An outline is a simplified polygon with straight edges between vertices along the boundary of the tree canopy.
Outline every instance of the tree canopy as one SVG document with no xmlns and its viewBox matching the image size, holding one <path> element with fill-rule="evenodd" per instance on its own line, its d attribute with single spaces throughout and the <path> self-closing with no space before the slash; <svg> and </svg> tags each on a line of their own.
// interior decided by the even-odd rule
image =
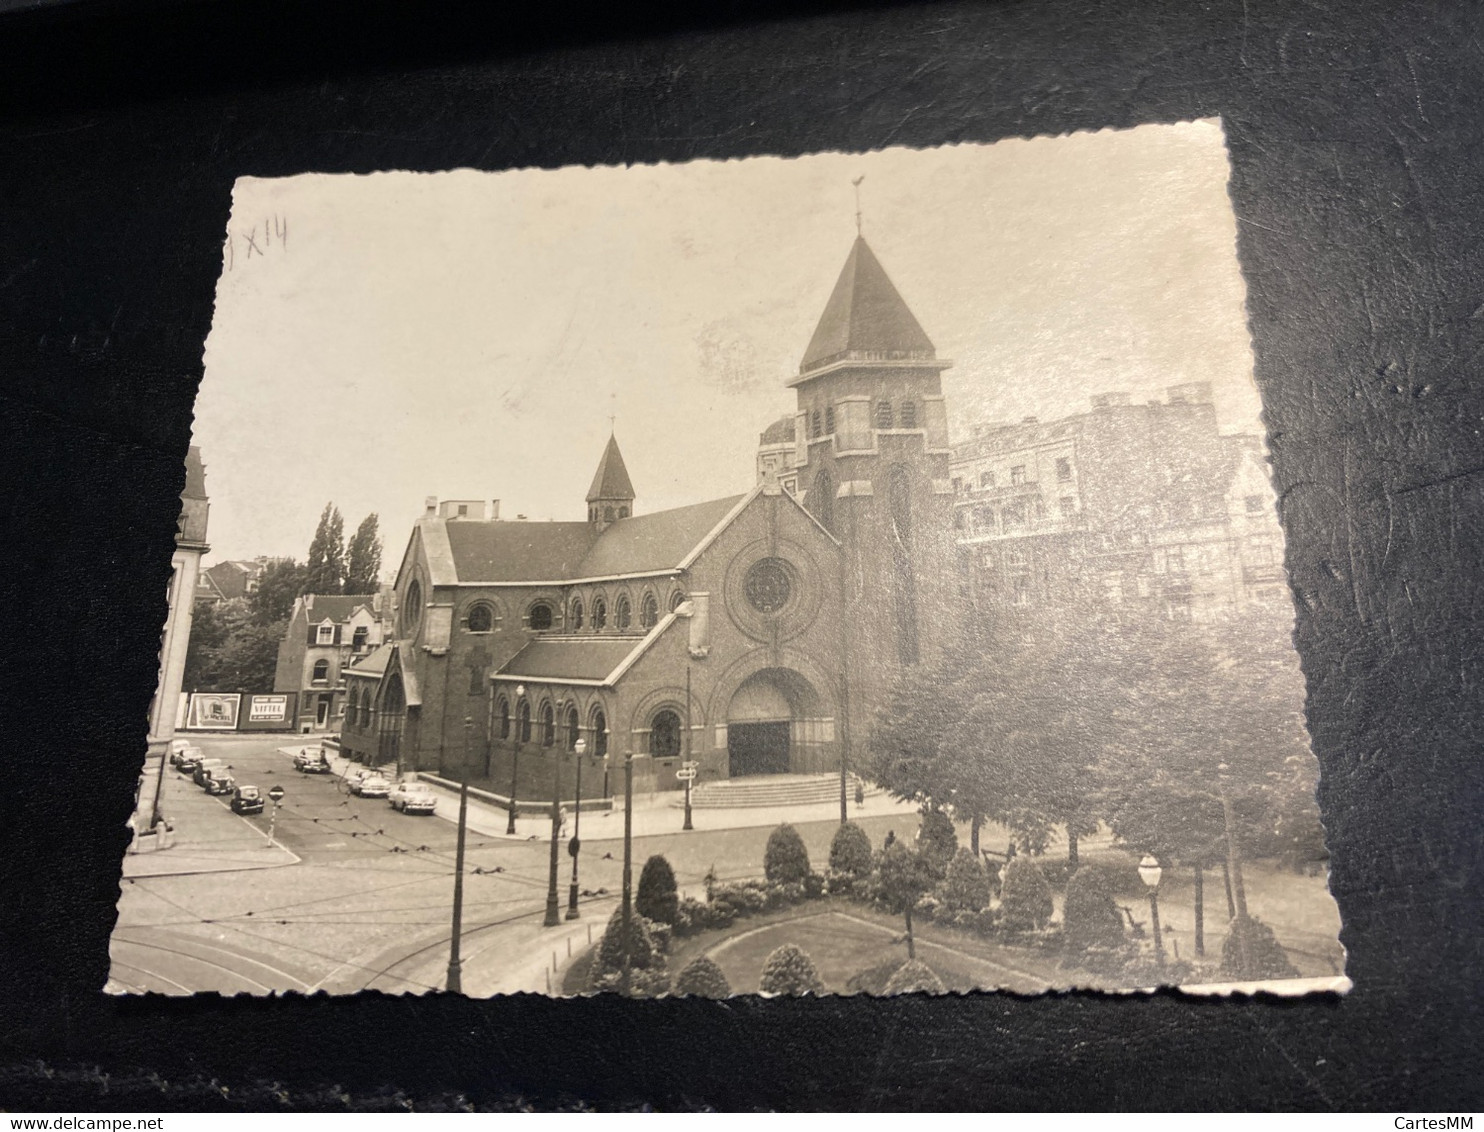
<svg viewBox="0 0 1484 1132">
<path fill-rule="evenodd" d="M 343 518 L 333 503 L 326 503 L 309 549 L 306 566 L 305 593 L 322 594 L 338 594 L 342 592 L 346 571 Z"/>
<path fill-rule="evenodd" d="M 365 594 L 374 592 L 378 589 L 381 564 L 382 545 L 378 531 L 378 515 L 372 512 L 364 518 L 347 544 L 345 566 L 344 592 L 348 594 Z"/>
</svg>

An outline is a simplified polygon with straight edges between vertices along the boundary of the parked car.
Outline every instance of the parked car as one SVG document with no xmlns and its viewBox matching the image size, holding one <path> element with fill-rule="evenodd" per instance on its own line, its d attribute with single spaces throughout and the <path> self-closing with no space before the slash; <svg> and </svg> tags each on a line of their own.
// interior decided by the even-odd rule
<svg viewBox="0 0 1484 1132">
<path fill-rule="evenodd" d="M 225 795 L 232 794 L 236 787 L 235 779 L 223 768 L 217 768 L 215 771 L 209 772 L 203 784 L 204 791 L 210 795 Z"/>
<path fill-rule="evenodd" d="M 243 785 L 235 787 L 231 801 L 231 809 L 235 813 L 244 815 L 262 813 L 264 808 L 264 801 L 263 796 L 259 788 L 253 785 Z"/>
<path fill-rule="evenodd" d="M 391 790 L 391 783 L 380 775 L 375 773 L 364 773 L 351 780 L 349 786 L 351 793 L 364 798 L 387 798 Z"/>
<path fill-rule="evenodd" d="M 302 749 L 294 756 L 293 765 L 298 772 L 309 774 L 327 774 L 331 772 L 331 767 L 324 754 L 322 749 L 307 747 Z"/>
<path fill-rule="evenodd" d="M 177 746 L 182 741 L 174 741 L 172 746 L 169 758 L 172 766 L 184 770 L 191 770 L 194 766 L 204 755 L 202 749 L 187 742 Z M 193 765 L 187 767 L 187 762 Z"/>
<path fill-rule="evenodd" d="M 409 814 L 416 813 L 429 814 L 435 811 L 437 797 L 432 788 L 422 782 L 401 782 L 392 787 L 388 795 L 389 803 L 393 809 Z"/>
<path fill-rule="evenodd" d="M 198 786 L 204 787 L 211 772 L 221 769 L 231 769 L 226 767 L 224 760 L 217 758 L 206 758 L 198 761 L 192 770 L 193 780 Z"/>
</svg>

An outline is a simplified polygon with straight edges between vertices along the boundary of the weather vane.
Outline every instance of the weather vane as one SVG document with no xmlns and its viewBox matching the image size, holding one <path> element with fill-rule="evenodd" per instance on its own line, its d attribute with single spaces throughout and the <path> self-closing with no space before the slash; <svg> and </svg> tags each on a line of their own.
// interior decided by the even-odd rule
<svg viewBox="0 0 1484 1132">
<path fill-rule="evenodd" d="M 856 178 L 852 181 L 855 191 L 856 210 L 855 215 L 858 236 L 862 235 L 862 214 L 861 209 L 860 186 L 864 178 L 864 174 Z"/>
</svg>

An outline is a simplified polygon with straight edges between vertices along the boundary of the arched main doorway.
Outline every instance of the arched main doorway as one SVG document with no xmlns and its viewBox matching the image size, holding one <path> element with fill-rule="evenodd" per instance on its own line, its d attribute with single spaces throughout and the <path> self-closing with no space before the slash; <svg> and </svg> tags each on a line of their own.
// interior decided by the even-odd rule
<svg viewBox="0 0 1484 1132">
<path fill-rule="evenodd" d="M 801 747 L 814 741 L 806 724 L 819 715 L 817 694 L 809 681 L 793 670 L 778 668 L 759 671 L 747 679 L 732 696 L 727 713 L 728 770 L 731 777 L 787 773 L 804 766 Z"/>
</svg>

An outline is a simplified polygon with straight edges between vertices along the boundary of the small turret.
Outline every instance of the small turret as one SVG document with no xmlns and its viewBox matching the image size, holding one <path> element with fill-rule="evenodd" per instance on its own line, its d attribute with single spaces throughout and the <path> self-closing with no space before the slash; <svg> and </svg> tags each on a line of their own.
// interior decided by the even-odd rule
<svg viewBox="0 0 1484 1132">
<path fill-rule="evenodd" d="M 611 434 L 586 497 L 589 521 L 601 532 L 611 523 L 631 516 L 635 494 L 615 437 Z"/>
</svg>

